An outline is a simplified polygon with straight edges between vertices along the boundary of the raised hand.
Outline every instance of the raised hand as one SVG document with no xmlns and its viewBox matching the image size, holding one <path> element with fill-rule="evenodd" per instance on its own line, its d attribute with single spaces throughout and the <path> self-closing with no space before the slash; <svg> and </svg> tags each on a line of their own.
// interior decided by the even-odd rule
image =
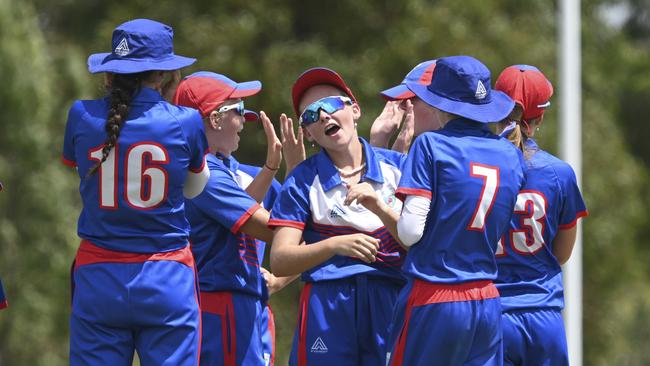
<svg viewBox="0 0 650 366">
<path fill-rule="evenodd" d="M 268 117 L 263 110 L 262 112 L 261 110 L 260 115 L 266 138 L 267 144 L 267 153 L 265 165 L 267 168 L 273 171 L 277 171 L 279 169 L 282 158 L 282 144 L 275 132 L 273 125 Z"/>
<path fill-rule="evenodd" d="M 404 114 L 404 110 L 400 108 L 400 101 L 388 101 L 385 105 L 383 110 L 380 115 L 376 118 L 371 127 L 370 134 L 370 141 L 371 145 L 384 148 L 387 148 L 391 137 L 400 128 Z"/>
<path fill-rule="evenodd" d="M 168 80 L 162 85 L 161 92 L 162 96 L 166 100 L 171 103 L 173 99 L 177 87 L 181 79 L 181 74 L 180 70 L 175 70 L 167 72 L 170 76 L 169 80 Z"/>
<path fill-rule="evenodd" d="M 299 126 L 297 134 L 294 134 L 294 128 L 292 119 L 287 117 L 286 114 L 281 114 L 280 119 L 281 134 L 283 151 L 285 159 L 287 175 L 296 166 L 306 159 L 306 154 L 303 139 L 303 130 Z"/>
<path fill-rule="evenodd" d="M 394 143 L 392 147 L 392 151 L 396 151 L 407 154 L 414 135 L 414 118 L 413 105 L 409 99 L 404 101 L 406 108 L 403 124 L 401 130 Z"/>
</svg>

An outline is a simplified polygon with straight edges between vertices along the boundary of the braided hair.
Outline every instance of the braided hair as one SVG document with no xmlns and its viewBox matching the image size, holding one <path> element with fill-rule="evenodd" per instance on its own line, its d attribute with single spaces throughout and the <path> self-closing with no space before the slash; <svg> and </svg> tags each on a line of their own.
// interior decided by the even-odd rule
<svg viewBox="0 0 650 366">
<path fill-rule="evenodd" d="M 113 147 L 115 147 L 122 127 L 127 119 L 132 99 L 139 90 L 141 85 L 142 81 L 148 77 L 150 72 L 143 72 L 132 74 L 113 74 L 112 82 L 107 87 L 108 90 L 110 107 L 105 127 L 107 137 L 102 152 L 102 159 L 94 166 L 89 171 L 86 176 L 87 177 L 94 175 L 103 162 L 107 159 Z"/>
</svg>

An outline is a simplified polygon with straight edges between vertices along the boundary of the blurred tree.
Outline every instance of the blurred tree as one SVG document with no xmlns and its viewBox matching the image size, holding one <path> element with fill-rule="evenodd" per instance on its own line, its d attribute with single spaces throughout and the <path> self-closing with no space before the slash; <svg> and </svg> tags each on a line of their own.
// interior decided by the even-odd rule
<svg viewBox="0 0 650 366">
<path fill-rule="evenodd" d="M 79 211 L 76 177 L 58 164 L 66 111 L 73 99 L 100 96 L 99 82 L 88 74 L 84 65 L 87 54 L 109 50 L 111 29 L 130 18 L 149 17 L 174 26 L 176 53 L 198 57 L 198 62 L 183 73 L 206 70 L 224 73 L 239 81 L 261 79 L 264 91 L 247 103 L 251 107 L 264 110 L 275 119 L 282 111 L 291 115 L 290 89 L 295 78 L 309 66 L 329 66 L 342 74 L 360 101 L 363 113 L 360 129 L 363 136 L 384 104 L 376 93 L 395 84 L 419 61 L 454 54 L 473 54 L 491 68 L 494 80 L 502 68 L 511 64 L 526 63 L 536 65 L 557 85 L 557 29 L 555 1 L 539 0 L 455 1 L 451 0 L 357 1 L 340 2 L 200 0 L 182 3 L 139 0 L 116 2 L 66 0 L 62 2 L 0 0 L 0 75 L 4 75 L 5 87 L 0 90 L 3 121 L 0 125 L 0 175 L 8 189 L 0 195 L 0 269 L 10 297 L 11 309 L 0 313 L 0 364 L 60 365 L 67 363 L 68 267 L 77 244 L 74 221 Z M 598 14 L 603 4 L 629 3 L 647 11 L 646 0 L 583 0 L 583 100 L 584 192 L 591 216 L 584 221 L 585 289 L 585 365 L 650 364 L 650 359 L 643 351 L 650 322 L 650 296 L 647 236 L 650 232 L 647 216 L 650 151 L 643 122 L 650 94 L 650 69 L 647 62 L 650 49 L 638 46 L 641 32 L 631 30 L 633 20 L 643 29 L 643 11 L 637 11 L 624 32 L 608 26 Z M 278 324 L 278 364 L 286 364 L 296 318 L 299 285 L 294 285 L 272 298 Z M 263 129 L 254 122 L 246 127 L 237 157 L 244 162 L 258 163 L 265 152 Z M 559 98 L 555 98 L 553 107 L 547 114 L 540 138 L 543 147 L 556 153 Z"/>
</svg>

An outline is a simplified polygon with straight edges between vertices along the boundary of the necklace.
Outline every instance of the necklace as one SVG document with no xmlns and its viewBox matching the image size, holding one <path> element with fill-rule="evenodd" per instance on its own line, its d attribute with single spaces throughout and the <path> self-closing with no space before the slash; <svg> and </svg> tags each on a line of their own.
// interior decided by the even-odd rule
<svg viewBox="0 0 650 366">
<path fill-rule="evenodd" d="M 352 170 L 344 170 L 339 168 L 335 166 L 338 171 L 340 175 L 345 176 L 349 176 L 354 175 L 358 173 L 364 169 L 366 165 L 366 163 L 362 163 L 360 166 Z"/>
</svg>

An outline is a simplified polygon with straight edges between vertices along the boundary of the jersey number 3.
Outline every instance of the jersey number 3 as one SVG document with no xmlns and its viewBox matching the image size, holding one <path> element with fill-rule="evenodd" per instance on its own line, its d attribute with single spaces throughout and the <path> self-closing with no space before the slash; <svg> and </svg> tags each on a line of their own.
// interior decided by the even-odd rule
<svg viewBox="0 0 650 366">
<path fill-rule="evenodd" d="M 479 200 L 474 212 L 472 219 L 467 228 L 468 230 L 483 231 L 486 219 L 492 208 L 494 203 L 494 199 L 499 189 L 499 168 L 491 166 L 475 163 L 470 163 L 470 176 L 476 178 L 481 178 L 483 181 L 482 189 Z"/>
<path fill-rule="evenodd" d="M 522 190 L 518 195 L 514 211 L 520 218 L 520 222 L 517 229 L 510 230 L 509 234 L 511 244 L 515 252 L 524 255 L 534 254 L 542 248 L 545 244 L 543 236 L 547 204 L 545 196 L 540 192 L 532 190 Z M 500 239 L 497 246 L 496 256 L 504 256 L 506 254 L 502 239 Z"/>
<path fill-rule="evenodd" d="M 125 200 L 130 207 L 137 209 L 149 209 L 154 208 L 166 199 L 167 195 L 168 179 L 167 171 L 159 165 L 169 163 L 168 153 L 164 147 L 156 143 L 150 142 L 142 142 L 130 146 L 125 157 L 124 167 L 125 191 Z M 109 209 L 117 209 L 118 183 L 118 165 L 116 159 L 118 153 L 116 145 L 110 152 L 108 157 L 99 168 L 99 176 L 100 184 L 99 188 L 100 208 Z M 101 161 L 103 145 L 89 151 L 89 159 L 97 162 Z"/>
</svg>

